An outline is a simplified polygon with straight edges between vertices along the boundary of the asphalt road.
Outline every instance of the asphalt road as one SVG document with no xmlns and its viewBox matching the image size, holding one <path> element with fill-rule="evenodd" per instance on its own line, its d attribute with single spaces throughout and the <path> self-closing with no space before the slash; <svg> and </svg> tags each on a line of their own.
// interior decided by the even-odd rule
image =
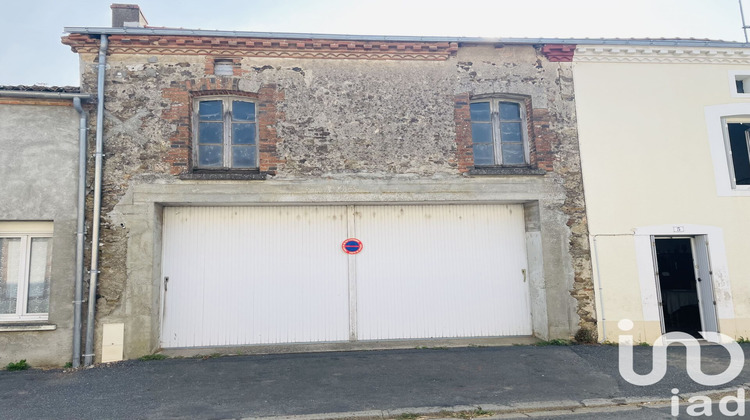
<svg viewBox="0 0 750 420">
<path fill-rule="evenodd" d="M 745 402 L 744 415 L 740 415 L 737 405 L 729 405 L 727 415 L 723 414 L 720 409 L 718 403 L 712 404 L 710 413 L 701 408 L 691 412 L 695 414 L 704 413 L 708 415 L 694 416 L 690 415 L 687 410 L 687 405 L 678 406 L 677 416 L 672 416 L 672 407 L 616 407 L 606 411 L 598 411 L 590 413 L 582 412 L 577 412 L 554 414 L 537 416 L 533 417 L 538 420 L 633 420 L 672 420 L 676 418 L 682 419 L 710 417 L 712 419 L 727 419 L 750 418 L 750 403 Z M 530 418 L 526 415 L 520 415 L 515 418 Z"/>
<path fill-rule="evenodd" d="M 75 371 L 44 371 L 0 372 L 0 419 L 91 419 L 170 418 L 215 419 L 402 409 L 408 407 L 449 407 L 459 405 L 480 406 L 484 404 L 509 405 L 549 401 L 577 401 L 599 398 L 671 397 L 671 390 L 676 387 L 683 393 L 705 391 L 707 387 L 693 382 L 685 373 L 684 348 L 670 346 L 668 375 L 657 384 L 645 387 L 631 385 L 620 377 L 617 366 L 618 348 L 610 346 L 513 346 L 507 347 L 428 349 L 242 356 L 201 359 L 171 359 L 156 361 L 130 361 Z M 728 354 L 721 346 L 703 346 L 702 351 L 704 373 L 719 373 L 727 364 Z M 644 373 L 650 370 L 651 348 L 635 347 L 636 371 Z M 750 366 L 746 365 L 741 375 L 722 389 L 750 382 Z"/>
</svg>

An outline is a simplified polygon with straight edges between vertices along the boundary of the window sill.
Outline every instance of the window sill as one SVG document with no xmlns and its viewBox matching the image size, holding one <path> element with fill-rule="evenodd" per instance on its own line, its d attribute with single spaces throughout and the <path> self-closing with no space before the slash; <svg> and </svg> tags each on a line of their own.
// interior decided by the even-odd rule
<svg viewBox="0 0 750 420">
<path fill-rule="evenodd" d="M 544 176 L 547 172 L 546 170 L 528 167 L 497 166 L 495 167 L 475 167 L 468 172 L 469 175 L 515 175 L 526 176 L 530 175 L 537 176 Z"/>
<path fill-rule="evenodd" d="M 0 332 L 11 332 L 34 331 L 51 331 L 56 330 L 56 325 L 54 324 L 32 322 L 28 322 L 4 323 L 0 320 Z"/>
<path fill-rule="evenodd" d="M 180 175 L 180 180 L 265 180 L 267 177 L 267 172 L 251 171 L 206 170 L 196 170 L 193 172 Z"/>
</svg>

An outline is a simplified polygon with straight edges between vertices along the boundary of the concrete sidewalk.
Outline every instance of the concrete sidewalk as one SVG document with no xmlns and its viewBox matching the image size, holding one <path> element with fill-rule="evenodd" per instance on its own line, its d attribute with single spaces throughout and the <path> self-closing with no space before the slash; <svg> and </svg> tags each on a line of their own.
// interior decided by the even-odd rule
<svg viewBox="0 0 750 420">
<path fill-rule="evenodd" d="M 611 346 L 528 346 L 372 351 L 245 356 L 125 362 L 75 371 L 44 371 L 0 372 L 0 417 L 5 419 L 54 418 L 98 419 L 163 418 L 211 419 L 304 416 L 308 418 L 393 417 L 406 413 L 422 414 L 483 409 L 494 413 L 529 412 L 554 408 L 569 410 L 583 407 L 596 408 L 670 399 L 674 387 L 683 395 L 693 393 L 730 392 L 750 381 L 750 365 L 736 379 L 713 390 L 692 381 L 685 371 L 685 352 L 683 347 L 670 347 L 668 375 L 656 385 L 645 387 L 634 386 L 623 380 L 618 373 L 618 348 Z M 728 352 L 721 346 L 702 346 L 703 372 L 720 373 L 728 365 Z M 651 348 L 635 347 L 636 372 L 650 372 Z M 741 345 L 746 353 L 750 346 Z"/>
</svg>

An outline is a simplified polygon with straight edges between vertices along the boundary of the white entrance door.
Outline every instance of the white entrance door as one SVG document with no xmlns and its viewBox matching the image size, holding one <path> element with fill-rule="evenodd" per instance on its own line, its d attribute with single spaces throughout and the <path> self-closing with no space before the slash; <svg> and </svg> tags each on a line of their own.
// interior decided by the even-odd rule
<svg viewBox="0 0 750 420">
<path fill-rule="evenodd" d="M 715 298 L 714 298 L 707 239 L 704 234 L 691 237 L 652 237 L 653 252 L 656 271 L 657 288 L 661 313 L 662 328 L 665 333 L 675 331 L 688 333 L 700 339 L 700 331 L 718 332 Z"/>
<path fill-rule="evenodd" d="M 716 311 L 716 303 L 713 291 L 712 282 L 713 282 L 708 251 L 707 235 L 699 235 L 694 238 L 696 272 L 698 284 L 699 297 L 703 331 L 718 332 L 718 325 Z"/>
</svg>

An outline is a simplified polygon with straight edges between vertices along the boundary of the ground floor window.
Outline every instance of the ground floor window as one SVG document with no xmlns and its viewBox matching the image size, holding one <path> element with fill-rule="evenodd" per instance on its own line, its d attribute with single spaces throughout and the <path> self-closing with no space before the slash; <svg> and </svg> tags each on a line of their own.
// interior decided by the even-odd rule
<svg viewBox="0 0 750 420">
<path fill-rule="evenodd" d="M 50 278 L 51 268 L 52 242 L 51 223 L 49 232 L 29 232 L 17 231 L 12 233 L 13 228 L 0 229 L 0 321 L 27 320 L 45 320 L 49 311 Z M 24 223 L 13 223 L 15 230 L 24 228 Z M 40 230 L 37 223 L 31 231 Z"/>
</svg>

